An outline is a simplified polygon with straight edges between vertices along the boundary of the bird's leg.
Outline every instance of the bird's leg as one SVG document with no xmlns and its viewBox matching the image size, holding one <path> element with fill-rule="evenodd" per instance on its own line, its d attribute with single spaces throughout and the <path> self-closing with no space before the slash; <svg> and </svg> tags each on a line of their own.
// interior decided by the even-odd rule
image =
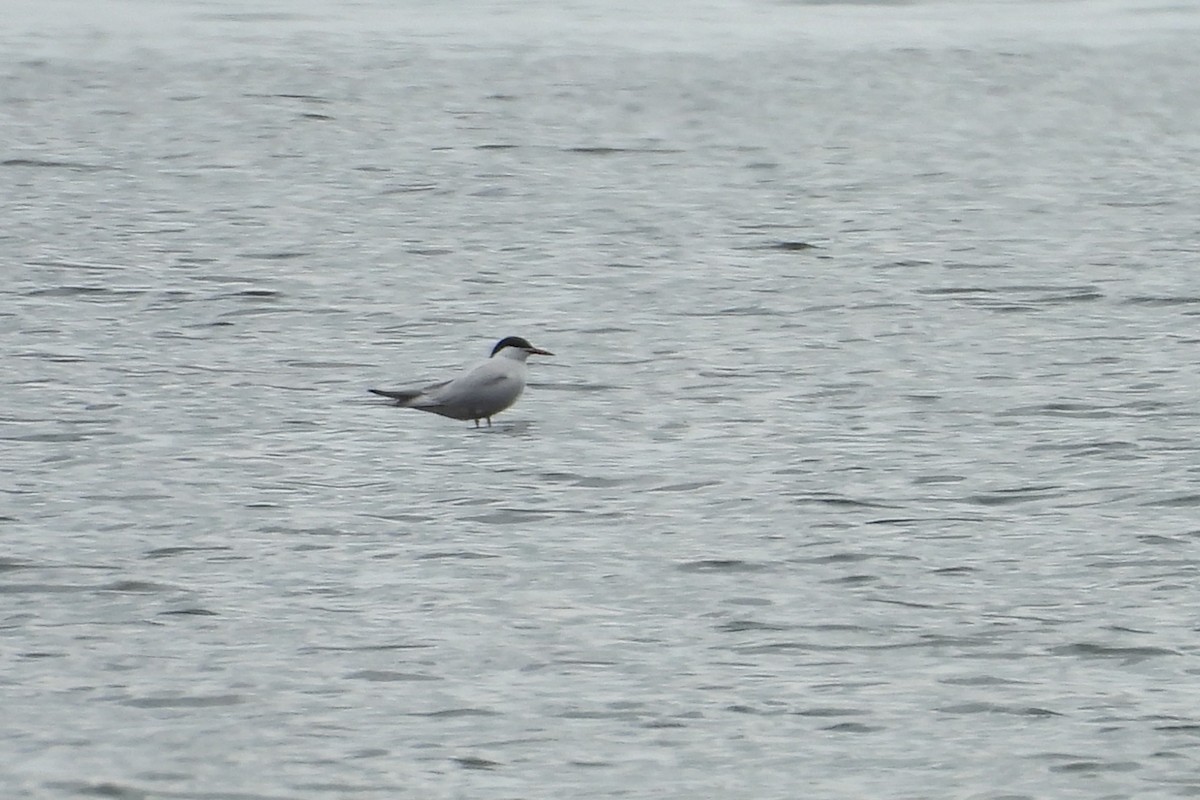
<svg viewBox="0 0 1200 800">
<path fill-rule="evenodd" d="M 475 418 L 474 421 L 474 426 L 477 430 L 480 427 L 479 418 Z"/>
<path fill-rule="evenodd" d="M 489 428 L 492 427 L 492 422 L 490 417 L 491 416 L 487 417 L 487 423 Z"/>
</svg>

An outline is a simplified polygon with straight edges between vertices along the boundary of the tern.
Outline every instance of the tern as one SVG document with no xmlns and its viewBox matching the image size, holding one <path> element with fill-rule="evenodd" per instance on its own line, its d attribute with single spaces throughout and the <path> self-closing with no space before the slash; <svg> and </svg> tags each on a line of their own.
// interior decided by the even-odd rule
<svg viewBox="0 0 1200 800">
<path fill-rule="evenodd" d="M 399 406 L 428 412 L 458 420 L 474 420 L 477 429 L 482 418 L 491 427 L 491 417 L 513 405 L 525 389 L 527 371 L 526 360 L 531 355 L 554 355 L 549 351 L 533 346 L 526 338 L 510 336 L 500 340 L 493 349 L 490 358 L 450 380 L 422 387 L 391 390 L 369 389 L 374 394 L 396 400 Z"/>
</svg>

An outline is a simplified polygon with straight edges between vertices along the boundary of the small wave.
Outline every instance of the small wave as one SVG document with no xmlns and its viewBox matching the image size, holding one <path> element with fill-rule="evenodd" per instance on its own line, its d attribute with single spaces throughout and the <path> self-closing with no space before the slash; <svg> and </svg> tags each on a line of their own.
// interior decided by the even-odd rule
<svg viewBox="0 0 1200 800">
<path fill-rule="evenodd" d="M 987 506 L 994 506 L 1009 505 L 1038 500 L 1042 500 L 1062 494 L 1062 487 L 1057 485 L 1017 487 L 970 495 L 964 498 L 964 502 Z"/>
<path fill-rule="evenodd" d="M 677 564 L 677 569 L 684 572 L 710 573 L 715 572 L 725 572 L 732 573 L 765 571 L 771 568 L 768 564 L 751 562 L 735 559 L 702 559 Z"/>
<path fill-rule="evenodd" d="M 238 705 L 245 702 L 241 695 L 233 694 L 219 694 L 215 695 L 186 695 L 163 697 L 153 697 L 133 698 L 121 701 L 121 705 L 139 708 L 199 708 L 220 707 Z"/>
<path fill-rule="evenodd" d="M 725 633 L 738 633 L 754 631 L 771 632 L 779 632 L 791 629 L 793 626 L 762 622 L 755 620 L 741 619 L 743 620 L 732 620 L 717 626 L 716 630 Z"/>
<path fill-rule="evenodd" d="M 792 712 L 798 716 L 815 717 L 826 717 L 859 716 L 872 713 L 869 709 L 838 707 L 814 707 L 807 709 Z"/>
<path fill-rule="evenodd" d="M 670 484 L 650 488 L 645 491 L 651 492 L 689 492 L 718 485 L 721 483 L 713 480 L 704 481 L 698 481 Z"/>
<path fill-rule="evenodd" d="M 14 158 L 0 161 L 0 167 L 27 168 L 54 169 L 63 169 L 80 172 L 97 172 L 112 169 L 112 167 L 102 166 L 84 163 L 59 160 L 44 159 Z"/>
<path fill-rule="evenodd" d="M 497 558 L 498 556 L 494 554 L 471 551 L 441 551 L 422 554 L 416 557 L 417 560 L 434 560 L 455 559 L 472 560 Z"/>
<path fill-rule="evenodd" d="M 439 677 L 418 673 L 413 673 L 385 670 L 361 670 L 348 674 L 346 678 L 374 682 L 417 682 L 440 681 Z"/>
<path fill-rule="evenodd" d="M 1124 304 L 1131 305 L 1164 306 L 1189 305 L 1200 304 L 1200 296 L 1181 296 L 1177 297 L 1163 296 L 1134 296 L 1123 301 Z"/>
<path fill-rule="evenodd" d="M 1031 717 L 1051 717 L 1062 716 L 1062 714 L 1045 708 L 1034 706 L 1016 706 L 984 702 L 969 702 L 940 708 L 939 711 L 943 713 L 962 715 L 977 714 L 1004 714 Z"/>
<path fill-rule="evenodd" d="M 195 607 L 161 612 L 158 616 L 220 616 L 217 612 L 202 608 Z"/>
<path fill-rule="evenodd" d="M 1142 647 L 1127 647 L 1106 645 L 1089 642 L 1080 642 L 1060 646 L 1050 649 L 1054 655 L 1075 655 L 1094 658 L 1105 658 L 1120 659 L 1128 661 L 1140 661 L 1157 656 L 1179 655 L 1178 651 L 1165 648 L 1148 646 Z"/>
<path fill-rule="evenodd" d="M 677 149 L 661 148 L 650 148 L 599 146 L 577 146 L 564 148 L 563 152 L 580 154 L 605 156 L 625 154 L 676 154 L 683 151 Z"/>
<path fill-rule="evenodd" d="M 816 504 L 854 508 L 888 508 L 893 507 L 883 503 L 853 498 L 829 493 L 830 494 L 815 494 L 799 495 L 792 500 L 799 504 Z"/>
<path fill-rule="evenodd" d="M 1182 508 L 1191 507 L 1200 505 L 1200 494 L 1192 493 L 1174 495 L 1160 499 L 1142 503 L 1142 506 L 1147 507 Z"/>
<path fill-rule="evenodd" d="M 463 708 L 444 709 L 430 712 L 411 712 L 409 716 L 429 718 L 432 719 L 451 719 L 469 717 L 488 717 L 499 716 L 498 712 L 486 709 L 470 707 Z"/>
</svg>

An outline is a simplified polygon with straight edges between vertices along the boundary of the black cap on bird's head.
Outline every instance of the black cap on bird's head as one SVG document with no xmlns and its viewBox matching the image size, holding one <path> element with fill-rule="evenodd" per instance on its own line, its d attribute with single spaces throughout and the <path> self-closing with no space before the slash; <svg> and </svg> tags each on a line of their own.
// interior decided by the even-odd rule
<svg viewBox="0 0 1200 800">
<path fill-rule="evenodd" d="M 534 346 L 527 340 L 521 337 L 515 336 L 509 336 L 499 341 L 495 346 L 491 355 L 494 356 L 505 348 L 509 347 L 522 350 L 529 354 L 553 355 L 553 353 Z"/>
</svg>

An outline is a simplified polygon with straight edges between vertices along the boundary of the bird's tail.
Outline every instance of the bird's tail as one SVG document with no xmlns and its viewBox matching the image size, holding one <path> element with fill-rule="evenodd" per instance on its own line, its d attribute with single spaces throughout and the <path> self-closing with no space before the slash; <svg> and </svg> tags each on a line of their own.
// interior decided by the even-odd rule
<svg viewBox="0 0 1200 800">
<path fill-rule="evenodd" d="M 381 390 L 372 388 L 367 390 L 374 394 L 395 400 L 401 405 L 406 405 L 415 399 L 422 393 L 421 390 Z"/>
</svg>

